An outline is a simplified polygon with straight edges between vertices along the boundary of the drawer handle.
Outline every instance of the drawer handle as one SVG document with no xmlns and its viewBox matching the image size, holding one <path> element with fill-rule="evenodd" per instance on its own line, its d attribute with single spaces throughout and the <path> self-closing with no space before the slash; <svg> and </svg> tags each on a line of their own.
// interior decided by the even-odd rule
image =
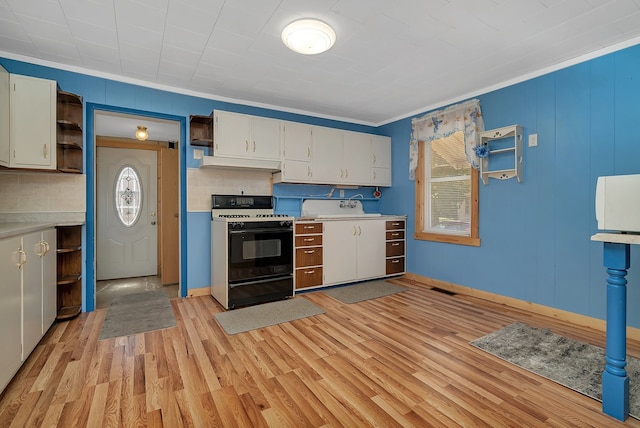
<svg viewBox="0 0 640 428">
<path fill-rule="evenodd" d="M 391 236 L 400 236 L 400 233 L 396 232 L 391 234 L 393 235 Z"/>
<path fill-rule="evenodd" d="M 304 253 L 307 254 L 311 254 L 315 253 L 315 250 L 305 250 Z"/>
<path fill-rule="evenodd" d="M 313 242 L 314 240 L 314 238 L 305 238 L 304 237 L 303 242 Z"/>
<path fill-rule="evenodd" d="M 396 222 L 392 223 L 392 226 L 400 226 L 400 223 Z"/>
<path fill-rule="evenodd" d="M 304 271 L 304 274 L 313 274 L 315 273 L 315 269 L 310 270 Z"/>
<path fill-rule="evenodd" d="M 312 225 L 306 225 L 302 227 L 304 228 L 302 229 L 313 229 L 316 227 Z"/>
<path fill-rule="evenodd" d="M 393 246 L 398 246 L 401 244 L 398 242 L 390 244 Z"/>
<path fill-rule="evenodd" d="M 400 260 L 398 259 L 394 259 L 396 260 L 392 260 L 391 263 L 396 264 L 400 262 Z"/>
</svg>

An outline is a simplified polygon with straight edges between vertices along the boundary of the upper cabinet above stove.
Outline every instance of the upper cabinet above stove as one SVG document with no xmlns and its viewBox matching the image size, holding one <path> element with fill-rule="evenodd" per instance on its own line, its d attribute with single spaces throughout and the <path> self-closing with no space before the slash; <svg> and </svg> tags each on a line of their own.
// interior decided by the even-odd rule
<svg viewBox="0 0 640 428">
<path fill-rule="evenodd" d="M 372 186 L 391 186 L 391 138 L 383 136 L 255 116 L 215 110 L 212 116 L 213 138 L 196 138 L 204 124 L 208 133 L 210 121 L 197 120 L 193 118 L 211 118 L 200 116 L 191 116 L 192 145 L 209 147 L 211 155 L 202 157 L 200 167 L 261 169 L 274 172 L 274 182 L 292 183 Z"/>
</svg>

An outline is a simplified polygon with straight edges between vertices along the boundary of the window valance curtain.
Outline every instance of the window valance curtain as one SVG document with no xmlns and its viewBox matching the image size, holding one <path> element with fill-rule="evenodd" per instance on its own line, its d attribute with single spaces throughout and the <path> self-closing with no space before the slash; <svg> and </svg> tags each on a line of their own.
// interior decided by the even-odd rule
<svg viewBox="0 0 640 428">
<path fill-rule="evenodd" d="M 479 169 L 479 160 L 474 149 L 480 144 L 479 132 L 484 130 L 484 124 L 481 112 L 479 100 L 475 99 L 451 106 L 445 109 L 429 113 L 421 117 L 412 119 L 412 129 L 410 145 L 410 169 L 409 173 L 411 181 L 415 179 L 415 171 L 417 166 L 418 142 L 426 142 L 447 137 L 458 131 L 464 131 L 465 151 L 467 160 L 473 168 Z"/>
</svg>

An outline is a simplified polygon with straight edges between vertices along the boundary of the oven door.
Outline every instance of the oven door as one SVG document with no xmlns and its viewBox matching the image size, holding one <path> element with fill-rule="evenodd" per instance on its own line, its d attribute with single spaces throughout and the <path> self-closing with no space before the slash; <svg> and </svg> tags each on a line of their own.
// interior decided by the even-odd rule
<svg viewBox="0 0 640 428">
<path fill-rule="evenodd" d="M 281 226 L 276 222 L 272 227 L 255 226 L 250 225 L 240 230 L 229 229 L 229 240 L 228 275 L 229 285 L 260 280 L 282 276 L 293 275 L 293 229 L 288 226 Z"/>
</svg>

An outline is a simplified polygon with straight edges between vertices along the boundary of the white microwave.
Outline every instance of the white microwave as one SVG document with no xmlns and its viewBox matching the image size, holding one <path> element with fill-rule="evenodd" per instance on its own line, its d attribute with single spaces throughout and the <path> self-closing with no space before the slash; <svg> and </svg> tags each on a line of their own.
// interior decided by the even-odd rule
<svg viewBox="0 0 640 428">
<path fill-rule="evenodd" d="M 640 232 L 640 174 L 632 175 L 606 176 L 598 177 L 595 197 L 596 217 L 599 230 L 619 231 L 630 232 Z"/>
</svg>

